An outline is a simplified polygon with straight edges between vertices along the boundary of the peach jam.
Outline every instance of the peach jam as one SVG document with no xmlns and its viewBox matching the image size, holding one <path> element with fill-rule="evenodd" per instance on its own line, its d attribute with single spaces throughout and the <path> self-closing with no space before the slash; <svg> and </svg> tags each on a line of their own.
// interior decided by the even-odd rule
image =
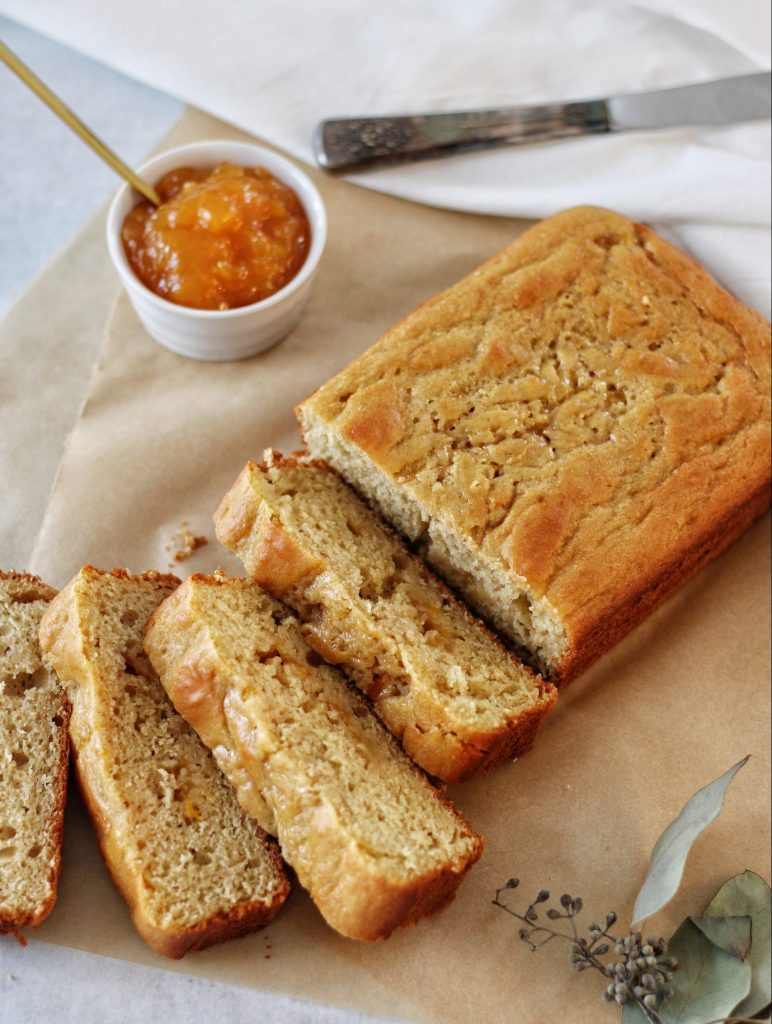
<svg viewBox="0 0 772 1024">
<path fill-rule="evenodd" d="M 306 258 L 310 242 L 310 226 L 301 202 L 293 190 L 262 167 L 244 168 L 223 162 L 212 169 L 182 167 L 168 172 L 155 186 L 163 202 L 158 208 L 143 200 L 127 214 L 120 234 L 129 263 L 141 282 L 158 295 L 180 305 L 209 310 L 228 310 L 260 301 L 280 290 L 298 273 Z"/>
</svg>

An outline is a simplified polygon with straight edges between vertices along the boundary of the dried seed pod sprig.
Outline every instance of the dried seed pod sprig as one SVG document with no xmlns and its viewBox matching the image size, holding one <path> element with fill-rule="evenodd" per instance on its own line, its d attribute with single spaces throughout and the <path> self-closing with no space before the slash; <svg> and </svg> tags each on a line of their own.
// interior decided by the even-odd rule
<svg viewBox="0 0 772 1024">
<path fill-rule="evenodd" d="M 670 938 L 670 956 L 665 939 L 650 937 L 644 941 L 640 932 L 632 930 L 666 906 L 678 889 L 688 853 L 695 840 L 720 812 L 727 788 L 736 774 L 749 761 L 747 756 L 692 796 L 654 845 L 647 875 L 636 899 L 629 934 L 617 937 L 609 931 L 617 921 L 616 913 L 607 914 L 604 928 L 595 923 L 588 925 L 589 940 L 579 933 L 575 918 L 582 909 L 582 900 L 564 893 L 558 906 L 536 910 L 551 899 L 544 888 L 522 914 L 511 906 L 504 895 L 520 886 L 516 877 L 496 891 L 493 903 L 521 922 L 519 937 L 534 951 L 557 937 L 569 943 L 570 961 L 577 972 L 591 968 L 603 975 L 607 982 L 603 999 L 620 1007 L 624 1024 L 753 1024 L 772 1002 L 772 937 L 769 926 L 772 915 L 772 890 L 765 880 L 749 869 L 730 878 L 718 891 L 699 917 L 688 916 Z M 540 912 L 545 914 L 547 923 L 540 923 Z"/>
<path fill-rule="evenodd" d="M 606 915 L 605 928 L 593 922 L 588 926 L 589 940 L 580 934 L 575 918 L 583 908 L 583 899 L 564 894 L 559 898 L 560 907 L 548 907 L 544 913 L 549 922 L 566 921 L 570 926 L 570 931 L 561 931 L 547 923 L 541 924 L 536 907 L 550 900 L 550 892 L 543 888 L 523 913 L 506 903 L 504 894 L 517 888 L 520 880 L 512 878 L 496 892 L 493 904 L 522 922 L 518 935 L 534 952 L 556 937 L 569 942 L 569 954 L 574 970 L 581 971 L 591 968 L 602 974 L 609 981 L 602 998 L 622 1006 L 628 1002 L 636 1002 L 650 1024 L 661 1024 L 657 1009 L 674 996 L 670 983 L 679 965 L 673 957 L 666 957 L 667 945 L 665 939 L 650 937 L 644 942 L 640 932 L 631 932 L 626 936 L 617 936 L 608 932 L 618 918 L 613 911 Z M 604 960 L 613 947 L 617 960 Z"/>
</svg>

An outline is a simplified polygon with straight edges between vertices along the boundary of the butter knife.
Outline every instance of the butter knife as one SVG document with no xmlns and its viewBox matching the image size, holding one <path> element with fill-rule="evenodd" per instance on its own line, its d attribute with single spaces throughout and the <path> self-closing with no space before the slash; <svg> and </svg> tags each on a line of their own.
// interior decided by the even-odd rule
<svg viewBox="0 0 772 1024">
<path fill-rule="evenodd" d="M 317 127 L 314 138 L 314 153 L 319 165 L 331 171 L 367 165 L 381 165 L 447 156 L 480 149 L 515 145 L 588 134 L 697 125 L 724 125 L 771 117 L 772 98 L 770 72 L 763 72 L 655 91 L 628 94 L 610 98 L 539 105 L 398 116 L 359 117 L 323 120 Z"/>
</svg>

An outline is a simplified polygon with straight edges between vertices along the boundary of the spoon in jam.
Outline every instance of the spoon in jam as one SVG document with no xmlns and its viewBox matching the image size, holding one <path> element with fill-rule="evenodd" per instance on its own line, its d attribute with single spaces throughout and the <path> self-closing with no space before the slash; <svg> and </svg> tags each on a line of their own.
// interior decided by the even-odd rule
<svg viewBox="0 0 772 1024">
<path fill-rule="evenodd" d="M 127 181 L 141 195 L 155 206 L 160 206 L 161 200 L 155 189 L 141 178 L 127 165 L 54 93 L 0 40 L 0 59 L 105 162 Z"/>
</svg>

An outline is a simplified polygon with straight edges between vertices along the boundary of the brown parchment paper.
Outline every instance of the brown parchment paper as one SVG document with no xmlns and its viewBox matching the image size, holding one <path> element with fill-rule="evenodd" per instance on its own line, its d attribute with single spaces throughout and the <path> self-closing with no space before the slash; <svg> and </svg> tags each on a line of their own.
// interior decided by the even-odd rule
<svg viewBox="0 0 772 1024">
<path fill-rule="evenodd" d="M 541 887 L 584 897 L 586 924 L 613 908 L 625 927 L 657 837 L 690 795 L 747 753 L 754 755 L 730 788 L 722 815 L 698 841 L 689 859 L 681 892 L 651 926 L 668 935 L 687 913 L 699 913 L 726 877 L 748 868 L 770 878 L 769 520 L 758 522 L 743 538 L 564 693 L 530 755 L 449 791 L 487 843 L 486 851 L 447 910 L 377 945 L 354 944 L 330 931 L 299 887 L 268 931 L 198 953 L 175 965 L 153 955 L 133 932 L 126 909 L 101 862 L 92 832 L 76 798 L 68 811 L 60 901 L 37 935 L 43 940 L 197 975 L 417 1022 L 598 1022 L 618 1020 L 618 1010 L 601 1003 L 602 981 L 597 975 L 573 975 L 557 942 L 533 955 L 517 938 L 518 923 L 490 904 L 495 889 L 514 874 L 522 880 L 516 899 L 521 910 Z M 210 515 L 247 458 L 271 445 L 290 451 L 300 443 L 290 407 L 418 303 L 450 284 L 520 232 L 522 223 L 436 211 L 368 192 L 338 180 L 315 175 L 328 207 L 331 235 L 308 309 L 298 329 L 276 349 L 245 362 L 215 365 L 188 361 L 165 351 L 145 335 L 124 297 L 118 301 L 81 418 L 70 437 L 32 560 L 32 569 L 60 586 L 86 561 L 104 567 L 168 568 L 173 534 L 183 521 L 211 542 L 175 568 L 182 574 L 222 566 L 236 573 L 240 567 L 214 540 Z M 188 115 L 173 141 L 237 134 L 201 115 Z"/>
<path fill-rule="evenodd" d="M 76 422 L 104 336 L 105 323 L 120 288 L 104 250 L 104 209 L 55 257 L 5 315 L 0 324 L 0 567 L 26 569 L 45 512 L 51 486 L 66 437 Z"/>
</svg>

